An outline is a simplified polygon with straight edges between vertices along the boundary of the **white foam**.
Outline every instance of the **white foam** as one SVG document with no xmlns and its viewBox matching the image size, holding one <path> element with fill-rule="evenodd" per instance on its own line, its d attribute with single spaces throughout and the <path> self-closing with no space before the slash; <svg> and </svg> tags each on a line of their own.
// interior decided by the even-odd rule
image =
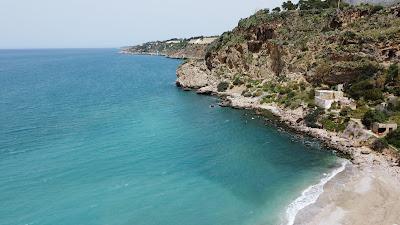
<svg viewBox="0 0 400 225">
<path fill-rule="evenodd" d="M 338 174 L 345 170 L 346 165 L 348 161 L 344 160 L 343 160 L 340 167 L 336 169 L 329 174 L 322 178 L 320 182 L 317 184 L 309 187 L 303 191 L 301 196 L 299 197 L 288 206 L 286 213 L 287 221 L 287 225 L 293 225 L 295 220 L 296 216 L 300 210 L 316 202 L 318 198 L 323 192 L 324 185 Z"/>
</svg>

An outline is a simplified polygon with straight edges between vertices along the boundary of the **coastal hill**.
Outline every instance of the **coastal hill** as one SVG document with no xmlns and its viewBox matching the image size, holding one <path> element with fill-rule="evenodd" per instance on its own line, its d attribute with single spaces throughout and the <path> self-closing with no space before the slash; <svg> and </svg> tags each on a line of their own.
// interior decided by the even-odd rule
<svg viewBox="0 0 400 225">
<path fill-rule="evenodd" d="M 400 129 L 396 130 L 400 123 L 400 79 L 399 72 L 400 50 L 400 4 L 388 7 L 361 4 L 356 6 L 342 4 L 339 11 L 334 4 L 329 5 L 325 2 L 314 1 L 316 5 L 306 2 L 302 4 L 290 6 L 284 4 L 283 9 L 261 10 L 248 18 L 240 20 L 237 27 L 231 31 L 223 33 L 219 38 L 208 46 L 204 60 L 188 60 L 177 71 L 178 76 L 177 85 L 186 89 L 191 88 L 205 94 L 217 94 L 223 97 L 222 105 L 231 106 L 239 108 L 266 109 L 273 112 L 293 128 L 324 140 L 333 147 L 351 155 L 360 154 L 362 147 L 365 154 L 369 148 L 379 152 L 385 152 L 391 160 L 398 163 L 398 154 L 396 148 L 400 148 Z"/>
<path fill-rule="evenodd" d="M 344 166 L 345 170 L 334 180 L 321 185 L 324 189 L 314 203 L 308 203 L 288 221 L 288 225 L 299 224 L 398 224 L 400 205 L 400 86 L 400 4 L 376 5 L 361 4 L 351 5 L 361 2 L 356 0 L 340 1 L 338 9 L 338 0 L 300 0 L 298 5 L 286 0 L 281 7 L 260 10 L 250 17 L 240 20 L 234 29 L 224 33 L 211 42 L 199 45 L 180 40 L 170 40 L 162 42 L 152 42 L 124 50 L 127 54 L 158 54 L 186 59 L 177 71 L 176 85 L 186 91 L 194 90 L 199 94 L 216 95 L 220 98 L 219 106 L 252 110 L 274 123 L 298 134 L 312 136 L 343 157 L 349 159 L 352 163 Z M 369 0 L 368 3 L 391 3 L 396 1 L 377 1 Z M 303 191 L 319 192 L 314 188 Z"/>
<path fill-rule="evenodd" d="M 218 38 L 217 36 L 205 37 L 201 36 L 199 37 L 194 37 L 186 39 L 178 39 L 176 38 L 164 41 L 158 41 L 150 42 L 139 45 L 134 46 L 126 47 L 121 50 L 121 53 L 130 54 L 138 54 L 161 55 L 166 56 L 172 58 L 182 58 L 203 59 L 205 55 L 207 46 Z"/>
<path fill-rule="evenodd" d="M 220 105 L 271 111 L 292 128 L 323 140 L 328 145 L 343 152 L 351 157 L 355 154 L 366 153 L 371 149 L 378 152 L 384 152 L 394 164 L 399 164 L 400 132 L 400 87 L 399 65 L 400 59 L 400 3 L 388 6 L 362 4 L 356 5 L 341 2 L 339 10 L 336 0 L 323 1 L 313 0 L 294 4 L 289 1 L 283 3 L 282 8 L 264 9 L 247 18 L 240 20 L 237 27 L 219 36 L 209 37 L 197 37 L 186 39 L 172 39 L 165 41 L 149 42 L 141 45 L 124 48 L 121 53 L 132 54 L 148 54 L 187 59 L 177 71 L 177 85 L 187 90 L 193 89 L 202 94 L 218 94 L 223 100 Z M 397 1 L 368 1 L 374 3 L 392 3 Z M 352 4 L 360 1 L 345 1 Z"/>
</svg>

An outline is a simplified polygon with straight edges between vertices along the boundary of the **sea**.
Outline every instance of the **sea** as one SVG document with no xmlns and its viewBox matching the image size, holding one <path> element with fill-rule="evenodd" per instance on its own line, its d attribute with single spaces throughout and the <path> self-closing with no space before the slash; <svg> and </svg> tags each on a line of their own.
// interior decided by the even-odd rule
<svg viewBox="0 0 400 225">
<path fill-rule="evenodd" d="M 175 86 L 176 69 L 184 61 L 155 56 L 136 56 L 119 54 L 117 49 L 44 49 L 40 50 L 0 50 L 0 225 L 280 225 L 293 224 L 294 217 L 299 210 L 312 203 L 323 190 L 323 185 L 344 166 L 333 153 L 314 140 L 287 132 L 248 111 L 219 107 L 217 98 L 183 91 Z"/>
</svg>

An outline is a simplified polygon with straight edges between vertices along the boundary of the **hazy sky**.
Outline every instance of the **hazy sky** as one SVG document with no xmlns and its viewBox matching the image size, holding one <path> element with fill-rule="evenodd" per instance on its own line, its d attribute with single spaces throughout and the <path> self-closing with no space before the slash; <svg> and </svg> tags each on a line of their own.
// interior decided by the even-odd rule
<svg viewBox="0 0 400 225">
<path fill-rule="evenodd" d="M 239 19 L 246 17 L 253 13 L 258 9 L 275 7 L 281 4 L 282 0 L 201 0 L 197 1 L 191 0 L 0 0 L 0 48 L 45 48 L 78 47 L 117 47 L 135 44 L 152 40 L 161 40 L 176 37 L 189 37 L 199 35 L 210 35 L 219 34 L 236 26 Z"/>
</svg>

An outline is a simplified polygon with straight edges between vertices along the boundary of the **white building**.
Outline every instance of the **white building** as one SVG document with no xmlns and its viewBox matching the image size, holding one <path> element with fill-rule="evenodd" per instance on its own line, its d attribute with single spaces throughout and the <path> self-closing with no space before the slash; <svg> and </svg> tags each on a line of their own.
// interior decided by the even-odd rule
<svg viewBox="0 0 400 225">
<path fill-rule="evenodd" d="M 343 93 L 342 91 L 324 90 L 316 90 L 315 93 L 315 104 L 320 107 L 326 109 L 330 109 L 333 103 L 335 102 L 339 102 L 343 97 Z"/>
<path fill-rule="evenodd" d="M 349 107 L 354 110 L 356 109 L 356 103 L 352 99 L 344 97 L 343 89 L 343 85 L 338 85 L 337 87 L 338 91 L 330 90 L 316 90 L 315 93 L 315 104 L 320 107 L 324 109 L 329 109 L 331 108 L 333 103 L 337 103 L 340 108 L 345 106 Z"/>
<path fill-rule="evenodd" d="M 189 42 L 189 44 L 194 44 L 203 45 L 210 44 L 219 37 L 202 37 L 204 38 L 199 38 L 191 39 Z"/>
</svg>

